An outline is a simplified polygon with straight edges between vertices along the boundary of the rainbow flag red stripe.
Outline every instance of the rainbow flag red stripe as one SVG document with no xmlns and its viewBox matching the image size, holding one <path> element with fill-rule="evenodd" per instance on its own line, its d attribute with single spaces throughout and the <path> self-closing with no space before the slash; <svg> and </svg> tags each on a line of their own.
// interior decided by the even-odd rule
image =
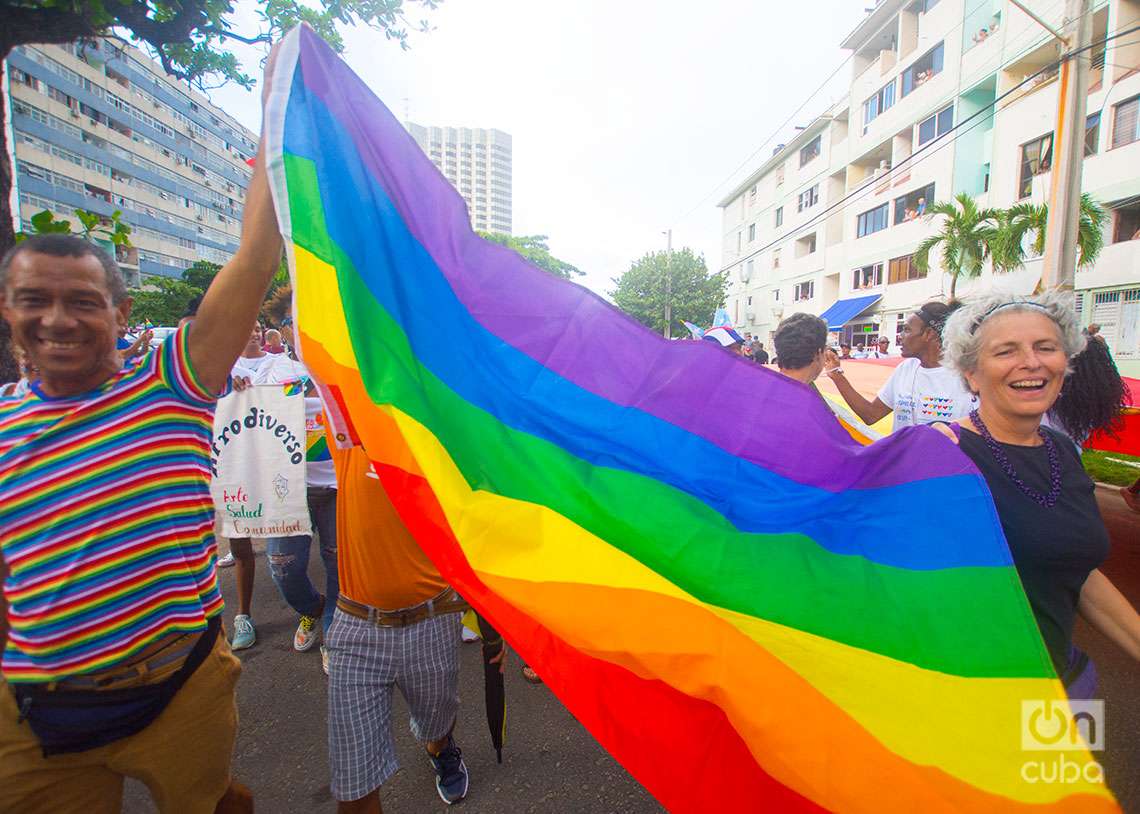
<svg viewBox="0 0 1140 814">
<path fill-rule="evenodd" d="M 404 520 L 449 581 L 510 640 L 578 719 L 668 808 L 679 811 L 1114 811 L 1116 803 L 1099 783 L 1032 784 L 1022 777 L 1021 709 L 1028 698 L 1065 704 L 979 474 L 949 440 L 926 427 L 903 431 L 867 447 L 858 443 L 812 390 L 703 342 L 667 343 L 586 290 L 545 274 L 472 233 L 462 201 L 396 120 L 319 38 L 304 28 L 287 35 L 277 59 L 267 113 L 268 168 L 292 270 L 301 354 L 329 397 L 328 414 L 337 438 L 362 443 Z M 1090 753 L 1076 746 L 1060 754 L 1085 766 Z"/>
</svg>

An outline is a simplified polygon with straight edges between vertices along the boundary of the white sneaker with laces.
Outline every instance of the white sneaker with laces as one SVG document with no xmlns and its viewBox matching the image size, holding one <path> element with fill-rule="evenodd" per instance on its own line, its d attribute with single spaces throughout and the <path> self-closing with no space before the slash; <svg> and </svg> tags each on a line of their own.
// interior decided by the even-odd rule
<svg viewBox="0 0 1140 814">
<path fill-rule="evenodd" d="M 234 566 L 235 562 L 235 559 L 231 551 L 218 559 L 216 564 L 218 568 L 225 568 Z"/>
</svg>

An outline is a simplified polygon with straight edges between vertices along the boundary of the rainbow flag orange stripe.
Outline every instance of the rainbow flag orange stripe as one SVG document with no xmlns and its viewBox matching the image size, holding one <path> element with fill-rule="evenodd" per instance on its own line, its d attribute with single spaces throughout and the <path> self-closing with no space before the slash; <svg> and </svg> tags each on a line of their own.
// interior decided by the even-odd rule
<svg viewBox="0 0 1140 814">
<path fill-rule="evenodd" d="M 286 37 L 276 62 L 267 114 L 268 168 L 292 270 L 301 353 L 329 400 L 327 415 L 338 440 L 361 442 L 407 525 L 447 578 L 513 644 L 592 734 L 669 809 L 679 811 L 1116 811 L 1110 793 L 1100 783 L 1038 784 L 1025 780 L 1021 766 L 1036 755 L 1020 751 L 1022 701 L 1037 699 L 1066 704 L 1013 567 L 983 481 L 949 440 L 926 428 L 903 431 L 870 445 L 860 444 L 811 390 L 703 342 L 667 343 L 584 289 L 549 276 L 472 234 L 463 202 L 391 114 L 313 32 L 300 28 Z M 1050 754 L 1088 765 L 1091 755 L 1080 746 Z"/>
</svg>

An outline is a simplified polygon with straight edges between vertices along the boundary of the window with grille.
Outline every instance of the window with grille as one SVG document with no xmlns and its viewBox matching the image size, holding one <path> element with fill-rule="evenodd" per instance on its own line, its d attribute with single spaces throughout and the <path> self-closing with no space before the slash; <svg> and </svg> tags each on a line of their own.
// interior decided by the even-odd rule
<svg viewBox="0 0 1140 814">
<path fill-rule="evenodd" d="M 1115 105 L 1113 109 L 1113 129 L 1111 146 L 1114 148 L 1137 141 L 1140 137 L 1138 130 L 1140 123 L 1140 95 Z"/>
<path fill-rule="evenodd" d="M 819 185 L 817 184 L 802 192 L 798 197 L 798 204 L 797 211 L 802 212 L 802 211 L 815 205 L 818 201 L 818 195 Z"/>
</svg>

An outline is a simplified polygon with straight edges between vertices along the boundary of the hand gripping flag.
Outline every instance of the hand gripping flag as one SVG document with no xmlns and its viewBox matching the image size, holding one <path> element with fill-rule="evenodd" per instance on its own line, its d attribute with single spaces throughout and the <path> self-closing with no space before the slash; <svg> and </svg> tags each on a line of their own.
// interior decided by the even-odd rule
<svg viewBox="0 0 1140 814">
<path fill-rule="evenodd" d="M 982 478 L 949 439 L 926 427 L 901 432 L 865 447 L 855 441 L 811 389 L 705 342 L 668 343 L 579 286 L 556 279 L 472 233 L 463 201 L 379 100 L 311 30 L 289 33 L 275 63 L 267 112 L 268 168 L 292 272 L 301 355 L 335 405 L 328 413 L 338 438 L 359 440 L 407 525 L 452 585 L 504 635 L 591 733 L 668 808 L 678 811 L 1114 811 L 1114 801 L 1099 783 L 1027 783 L 1021 766 L 1041 753 L 1021 751 L 1023 700 L 1066 703 L 1018 580 Z M 1077 746 L 1049 754 L 1087 765 L 1090 753 Z"/>
</svg>

